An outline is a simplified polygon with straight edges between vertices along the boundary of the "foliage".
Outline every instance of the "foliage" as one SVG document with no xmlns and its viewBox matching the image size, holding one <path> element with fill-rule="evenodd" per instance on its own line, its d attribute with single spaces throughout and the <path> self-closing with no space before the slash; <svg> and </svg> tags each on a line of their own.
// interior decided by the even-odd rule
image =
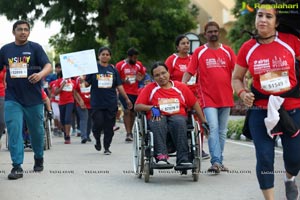
<svg viewBox="0 0 300 200">
<path fill-rule="evenodd" d="M 228 128 L 227 137 L 229 138 L 238 139 L 236 140 L 240 139 L 240 135 L 241 136 L 244 123 L 244 119 L 239 119 L 237 120 L 229 120 L 228 124 Z"/>
<path fill-rule="evenodd" d="M 0 0 L 0 14 L 7 16 L 8 20 L 19 19 L 25 19 L 33 23 L 34 20 L 41 18 L 47 25 L 54 21 L 59 21 L 62 26 L 60 33 L 54 36 L 50 40 L 50 44 L 57 50 L 56 54 L 93 48 L 97 50 L 100 46 L 109 44 L 112 49 L 114 61 L 115 62 L 125 57 L 127 49 L 131 47 L 136 47 L 139 51 L 141 60 L 147 62 L 154 60 L 163 60 L 174 51 L 174 40 L 177 35 L 184 33 L 196 27 L 195 17 L 192 16 L 198 14 L 198 10 L 193 6 L 189 6 L 189 0 L 166 0 L 162 1 L 152 0 L 74 0 L 53 0 L 49 1 L 43 0 L 16 0 L 12 3 L 7 0 Z"/>
<path fill-rule="evenodd" d="M 247 40 L 250 39 L 250 35 L 246 33 L 243 34 L 243 31 L 246 30 L 252 32 L 256 29 L 254 24 L 255 18 L 255 12 L 242 12 L 243 10 L 243 3 L 247 2 L 250 6 L 253 5 L 259 1 L 255 0 L 246 0 L 248 1 L 242 0 L 236 0 L 236 2 L 235 6 L 232 11 L 233 15 L 235 16 L 237 20 L 229 32 L 227 36 L 232 45 L 233 50 L 237 53 L 242 44 Z"/>
</svg>

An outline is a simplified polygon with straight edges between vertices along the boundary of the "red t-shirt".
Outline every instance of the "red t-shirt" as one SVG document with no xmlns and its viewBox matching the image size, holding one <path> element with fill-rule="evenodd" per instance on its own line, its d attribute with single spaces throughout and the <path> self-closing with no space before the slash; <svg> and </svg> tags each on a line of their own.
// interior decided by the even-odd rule
<svg viewBox="0 0 300 200">
<path fill-rule="evenodd" d="M 51 102 L 55 102 L 58 103 L 60 98 L 60 96 L 58 93 L 55 97 L 55 91 L 58 86 L 57 84 L 58 84 L 57 80 L 53 80 L 55 81 L 51 81 L 49 85 L 50 93 L 51 98 L 50 99 Z"/>
<path fill-rule="evenodd" d="M 64 105 L 70 103 L 74 103 L 74 99 L 73 92 L 75 85 L 75 81 L 69 78 L 67 79 L 64 79 L 61 78 L 57 80 L 58 86 L 59 88 L 62 85 L 63 81 L 64 80 L 66 81 L 66 83 L 63 88 L 59 94 L 60 94 L 60 98 L 58 104 L 60 105 Z"/>
<path fill-rule="evenodd" d="M 222 44 L 218 49 L 214 49 L 208 48 L 207 43 L 205 45 L 198 47 L 194 52 L 190 63 L 188 67 L 187 72 L 193 75 L 196 73 L 198 74 L 198 91 L 200 104 L 202 108 L 209 107 L 219 108 L 222 107 L 230 107 L 234 105 L 233 98 L 233 90 L 231 84 L 232 72 L 234 68 L 236 57 L 232 49 L 227 46 Z"/>
<path fill-rule="evenodd" d="M 191 55 L 189 55 L 185 57 L 180 57 L 176 54 L 174 53 L 166 59 L 165 63 L 168 68 L 168 70 L 170 74 L 170 79 L 174 81 L 179 81 L 181 83 L 184 72 L 186 72 L 190 61 L 191 59 Z M 198 97 L 197 92 L 197 84 L 196 77 L 191 77 L 190 81 L 187 84 L 188 86 L 197 97 Z"/>
<path fill-rule="evenodd" d="M 4 66 L 3 70 L 0 71 L 0 97 L 4 97 L 5 95 L 5 84 L 4 86 L 5 79 L 6 69 Z"/>
<path fill-rule="evenodd" d="M 170 79 L 172 80 L 181 82 L 184 72 L 186 72 L 188 65 L 191 59 L 191 56 L 189 55 L 185 57 L 180 57 L 176 54 L 175 53 L 171 55 L 166 59 L 165 64 L 167 65 L 169 73 L 170 73 Z"/>
<path fill-rule="evenodd" d="M 295 57 L 300 56 L 300 40 L 292 34 L 280 33 L 277 32 L 278 35 L 272 43 L 266 44 L 260 44 L 256 42 L 256 40 L 252 39 L 243 44 L 238 54 L 237 60 L 237 64 L 242 67 L 248 68 L 253 78 L 253 87 L 261 93 L 268 95 L 272 94 L 275 95 L 279 95 L 288 91 L 295 86 L 296 86 L 297 82 L 295 67 Z M 300 103 L 299 99 L 293 98 L 285 98 L 283 105 L 287 110 L 298 108 L 300 108 Z M 266 107 L 268 102 L 268 99 L 254 101 L 254 105 Z"/>
<path fill-rule="evenodd" d="M 119 73 L 122 80 L 122 81 L 127 80 L 129 80 L 130 83 L 126 82 L 122 82 L 124 83 L 122 84 L 126 93 L 129 94 L 134 95 L 138 95 L 138 81 L 136 80 L 136 76 L 138 72 L 139 72 L 144 75 L 146 73 L 142 64 L 140 61 L 137 61 L 136 64 L 132 65 L 127 62 L 126 60 L 122 60 L 116 64 L 116 67 Z"/>
<path fill-rule="evenodd" d="M 90 101 L 90 92 L 91 86 L 87 87 L 86 88 L 84 84 L 80 84 L 80 77 L 77 77 L 75 81 L 76 82 L 75 89 L 79 94 L 83 100 L 85 105 L 87 109 L 90 109 L 91 108 Z M 79 106 L 77 102 L 76 101 L 76 106 Z"/>
<path fill-rule="evenodd" d="M 187 116 L 186 109 L 191 107 L 195 104 L 197 100 L 190 89 L 183 83 L 175 81 L 171 81 L 173 87 L 166 89 L 161 88 L 156 82 L 149 83 L 141 92 L 138 97 L 135 104 L 144 104 L 149 105 L 158 106 L 163 116 L 164 115 L 180 115 Z M 151 117 L 151 111 L 147 111 L 147 118 L 150 119 Z"/>
</svg>

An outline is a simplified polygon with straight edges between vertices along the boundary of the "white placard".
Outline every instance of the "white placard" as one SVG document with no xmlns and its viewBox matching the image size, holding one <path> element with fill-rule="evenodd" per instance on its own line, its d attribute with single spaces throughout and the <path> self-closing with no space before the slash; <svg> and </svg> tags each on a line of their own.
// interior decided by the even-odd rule
<svg viewBox="0 0 300 200">
<path fill-rule="evenodd" d="M 97 66 L 97 62 L 94 49 L 90 49 L 92 50 L 87 50 L 81 51 L 65 54 L 60 55 L 60 60 L 62 69 L 63 77 L 64 78 L 68 78 L 83 75 L 95 73 L 99 72 L 98 71 Z"/>
</svg>

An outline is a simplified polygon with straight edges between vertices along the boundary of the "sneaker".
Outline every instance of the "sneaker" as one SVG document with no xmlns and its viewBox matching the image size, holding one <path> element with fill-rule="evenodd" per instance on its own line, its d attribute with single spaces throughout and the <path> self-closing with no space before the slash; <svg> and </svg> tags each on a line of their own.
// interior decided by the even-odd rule
<svg viewBox="0 0 300 200">
<path fill-rule="evenodd" d="M 161 165 L 165 165 L 170 164 L 168 161 L 169 156 L 168 155 L 160 154 L 156 156 L 156 164 Z"/>
<path fill-rule="evenodd" d="M 216 173 L 216 174 L 220 173 L 221 169 L 221 165 L 217 163 L 214 163 L 208 170 L 208 172 L 212 173 Z"/>
<path fill-rule="evenodd" d="M 202 151 L 202 158 L 203 160 L 211 158 L 210 157 L 210 155 L 203 150 Z"/>
<path fill-rule="evenodd" d="M 23 177 L 23 170 L 20 166 L 18 167 L 13 167 L 10 174 L 8 175 L 8 179 L 11 180 L 16 180 Z"/>
<path fill-rule="evenodd" d="M 90 137 L 88 137 L 87 140 L 89 142 L 91 142 L 92 141 Z"/>
<path fill-rule="evenodd" d="M 63 137 L 64 134 L 63 131 L 59 130 L 58 133 L 58 137 Z"/>
<path fill-rule="evenodd" d="M 87 142 L 87 138 L 85 138 L 81 140 L 81 144 L 85 144 Z"/>
<path fill-rule="evenodd" d="M 116 131 L 120 129 L 120 127 L 118 126 L 114 126 L 113 129 L 113 131 Z"/>
<path fill-rule="evenodd" d="M 72 129 L 71 132 L 71 136 L 76 136 L 77 133 L 75 129 Z"/>
<path fill-rule="evenodd" d="M 293 181 L 286 181 L 285 184 L 286 192 L 286 196 L 287 200 L 297 200 L 299 199 L 299 195 L 298 188 L 296 184 L 295 180 Z"/>
<path fill-rule="evenodd" d="M 133 141 L 133 134 L 131 133 L 127 133 L 125 141 L 129 142 Z"/>
<path fill-rule="evenodd" d="M 43 158 L 39 158 L 41 159 L 33 159 L 35 160 L 33 169 L 35 172 L 39 172 L 43 171 L 44 167 L 43 165 L 44 161 Z"/>
<path fill-rule="evenodd" d="M 96 140 L 96 144 L 94 145 L 96 150 L 99 151 L 101 151 L 101 144 L 100 140 Z"/>
<path fill-rule="evenodd" d="M 71 144 L 70 136 L 65 136 L 65 140 L 64 144 Z"/>
<path fill-rule="evenodd" d="M 108 149 L 107 148 L 104 152 L 105 155 L 110 155 L 112 152 Z"/>
<path fill-rule="evenodd" d="M 222 164 L 220 167 L 220 171 L 224 172 L 228 172 L 230 170 Z"/>
</svg>

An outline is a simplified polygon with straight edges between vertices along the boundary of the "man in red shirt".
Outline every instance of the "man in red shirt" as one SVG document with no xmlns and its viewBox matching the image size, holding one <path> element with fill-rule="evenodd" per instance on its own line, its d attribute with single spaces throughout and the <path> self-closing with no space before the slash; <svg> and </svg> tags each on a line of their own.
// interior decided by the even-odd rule
<svg viewBox="0 0 300 200">
<path fill-rule="evenodd" d="M 122 80 L 122 84 L 127 95 L 133 104 L 134 104 L 137 98 L 138 94 L 138 81 L 140 81 L 144 78 L 145 72 L 144 68 L 141 62 L 137 60 L 138 54 L 139 54 L 137 50 L 133 48 L 130 48 L 127 52 L 127 59 L 121 61 L 116 64 L 116 67 L 119 73 Z M 124 111 L 124 122 L 125 128 L 127 133 L 125 141 L 133 141 L 133 139 L 132 130 L 136 114 L 133 108 L 128 110 L 127 105 L 127 104 L 125 100 L 122 96 L 119 96 L 119 99 L 123 107 Z"/>
<path fill-rule="evenodd" d="M 198 87 L 199 99 L 210 128 L 210 135 L 208 139 L 208 144 L 211 157 L 211 162 L 212 166 L 207 171 L 218 173 L 221 171 L 229 171 L 223 164 L 223 153 L 225 142 L 230 109 L 234 105 L 233 98 L 233 91 L 231 83 L 232 72 L 234 68 L 236 56 L 231 48 L 223 44 L 219 43 L 219 25 L 215 22 L 210 21 L 205 25 L 205 36 L 208 42 L 195 50 L 193 54 L 187 70 L 184 74 L 182 82 L 187 83 L 192 75 L 198 73 Z"/>
</svg>

